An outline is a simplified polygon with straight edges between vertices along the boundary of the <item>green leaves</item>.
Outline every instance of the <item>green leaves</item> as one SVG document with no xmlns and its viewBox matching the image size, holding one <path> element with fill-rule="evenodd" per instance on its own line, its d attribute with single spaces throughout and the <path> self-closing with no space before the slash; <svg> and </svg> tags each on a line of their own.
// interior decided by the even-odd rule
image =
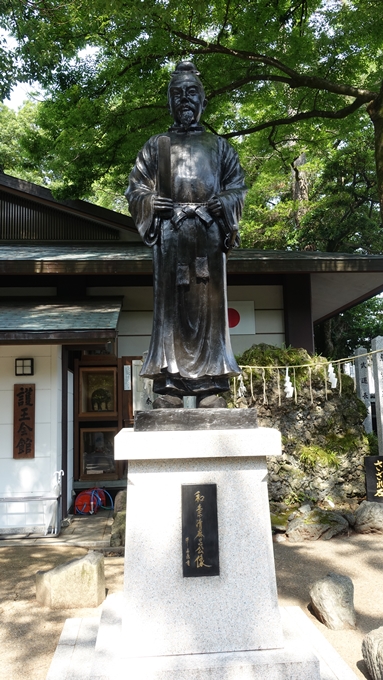
<svg viewBox="0 0 383 680">
<path fill-rule="evenodd" d="M 0 25 L 13 34 L 18 46 L 0 51 L 3 96 L 16 79 L 38 80 L 46 91 L 46 101 L 37 109 L 34 124 L 24 128 L 19 142 L 44 177 L 49 176 L 57 196 L 96 198 L 102 185 L 109 195 L 120 196 L 138 151 L 148 137 L 167 128 L 170 122 L 166 104 L 167 83 L 177 60 L 192 59 L 200 70 L 209 101 L 203 123 L 212 131 L 230 138 L 239 152 L 248 177 L 249 195 L 243 222 L 244 244 L 264 248 L 357 248 L 357 239 L 349 237 L 357 221 L 364 235 L 361 246 L 367 253 L 381 247 L 372 232 L 377 223 L 376 190 L 371 183 L 372 129 L 367 118 L 355 113 L 349 125 L 350 104 L 356 109 L 376 96 L 383 67 L 383 39 L 380 10 L 375 0 L 350 0 L 330 3 L 325 0 L 217 0 L 206 2 L 195 0 L 103 0 L 6 0 L 0 18 Z M 350 164 L 356 161 L 358 178 L 364 177 L 363 162 L 352 158 L 353 130 L 358 125 L 363 130 L 368 164 L 367 199 L 360 201 L 360 179 L 345 182 L 339 192 L 336 165 L 342 166 L 342 149 L 350 150 Z M 308 199 L 296 198 L 296 182 L 307 183 Z M 303 152 L 307 156 L 304 167 L 297 168 L 293 165 Z M 350 226 L 342 231 L 345 222 Z"/>
</svg>

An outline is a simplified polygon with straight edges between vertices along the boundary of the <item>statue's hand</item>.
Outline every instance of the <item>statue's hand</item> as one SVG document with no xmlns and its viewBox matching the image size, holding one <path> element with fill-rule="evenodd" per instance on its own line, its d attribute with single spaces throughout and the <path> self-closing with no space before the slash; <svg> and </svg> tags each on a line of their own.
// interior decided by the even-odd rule
<svg viewBox="0 0 383 680">
<path fill-rule="evenodd" d="M 223 213 L 222 206 L 219 200 L 216 196 L 214 196 L 207 202 L 207 207 L 209 211 L 214 217 L 218 217 L 222 216 Z"/>
<path fill-rule="evenodd" d="M 172 199 L 159 196 L 155 196 L 153 200 L 153 207 L 155 214 L 161 217 L 169 219 L 173 216 L 173 203 Z"/>
</svg>

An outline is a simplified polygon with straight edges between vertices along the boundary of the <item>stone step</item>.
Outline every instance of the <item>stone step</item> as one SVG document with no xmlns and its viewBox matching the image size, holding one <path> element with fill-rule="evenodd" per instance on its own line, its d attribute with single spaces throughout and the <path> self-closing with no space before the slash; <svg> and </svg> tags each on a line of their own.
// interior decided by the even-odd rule
<svg viewBox="0 0 383 680">
<path fill-rule="evenodd" d="M 47 675 L 45 680 L 89 680 L 91 677 L 91 673 L 100 621 L 99 617 L 93 618 L 75 618 L 67 619 L 62 632 L 53 658 Z"/>
<path fill-rule="evenodd" d="M 128 666 L 133 671 L 135 660 L 124 658 L 124 647 L 121 638 L 121 622 L 124 599 L 123 593 L 116 593 L 108 597 L 104 603 L 101 618 L 67 619 L 46 680 L 125 680 Z M 222 668 L 223 673 L 229 672 L 229 678 L 232 666 L 235 678 L 238 672 L 235 668 L 239 660 L 247 667 L 248 677 L 265 680 L 284 677 L 297 679 L 302 677 L 296 664 L 299 658 L 303 661 L 302 650 L 311 650 L 319 661 L 321 680 L 358 680 L 356 675 L 299 607 L 283 607 L 281 610 L 286 646 L 284 650 L 264 650 L 260 652 L 218 655 L 192 655 L 189 660 L 190 668 L 177 669 L 177 665 L 183 660 L 174 656 L 172 663 L 175 673 L 174 677 L 188 677 L 194 664 L 200 663 L 202 674 L 207 671 L 202 666 L 217 656 L 217 662 Z M 153 662 L 159 667 L 167 663 L 166 658 L 146 659 L 147 668 L 139 669 L 151 676 Z M 260 659 L 259 669 L 250 669 L 253 656 Z M 277 667 L 285 664 L 285 670 L 275 675 Z M 304 670 L 303 677 L 308 680 Z"/>
<path fill-rule="evenodd" d="M 357 676 L 312 622 L 298 606 L 291 606 L 282 608 L 305 643 L 310 646 L 320 663 L 320 668 L 321 680 L 358 680 Z"/>
<path fill-rule="evenodd" d="M 108 596 L 104 603 L 101 618 L 67 619 L 48 673 L 46 680 L 120 680 L 125 679 L 128 667 L 132 670 L 135 661 L 124 658 L 124 649 L 121 637 L 121 617 L 123 606 L 123 592 Z M 268 666 L 266 655 L 270 654 L 273 667 L 284 662 L 276 657 L 285 657 L 287 650 L 292 659 L 298 658 L 303 649 L 310 649 L 319 660 L 321 680 L 358 680 L 356 675 L 299 607 L 282 607 L 281 610 L 286 646 L 284 651 L 273 650 L 253 653 L 265 658 L 261 665 L 260 677 L 267 678 Z M 234 655 L 227 655 L 229 665 L 234 664 Z M 297 677 L 290 668 L 286 677 Z M 210 660 L 219 655 L 202 655 Z M 180 673 L 180 678 L 186 672 L 191 669 L 183 669 Z M 177 657 L 173 657 L 173 664 L 177 663 Z M 258 678 L 256 671 L 251 677 Z M 199 655 L 194 655 L 194 663 Z M 238 653 L 238 660 L 243 654 Z M 250 657 L 245 661 L 249 663 Z"/>
</svg>

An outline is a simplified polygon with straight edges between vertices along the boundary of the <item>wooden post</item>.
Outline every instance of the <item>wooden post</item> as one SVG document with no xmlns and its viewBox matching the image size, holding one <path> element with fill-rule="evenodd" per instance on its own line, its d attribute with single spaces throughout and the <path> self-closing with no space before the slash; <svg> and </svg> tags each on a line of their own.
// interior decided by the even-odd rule
<svg viewBox="0 0 383 680">
<path fill-rule="evenodd" d="M 362 347 L 358 347 L 354 352 L 355 358 L 355 366 L 356 388 L 358 396 L 364 403 L 367 409 L 367 416 L 363 423 L 366 433 L 369 433 L 373 432 L 370 393 L 371 391 L 369 381 L 368 356 L 361 356 L 358 359 L 358 355 L 368 354 L 366 348 Z"/>
<path fill-rule="evenodd" d="M 383 455 L 383 336 L 378 336 L 372 340 L 372 351 L 376 353 L 373 354 L 373 368 L 375 387 L 375 398 L 376 418 L 379 451 L 379 455 Z"/>
</svg>

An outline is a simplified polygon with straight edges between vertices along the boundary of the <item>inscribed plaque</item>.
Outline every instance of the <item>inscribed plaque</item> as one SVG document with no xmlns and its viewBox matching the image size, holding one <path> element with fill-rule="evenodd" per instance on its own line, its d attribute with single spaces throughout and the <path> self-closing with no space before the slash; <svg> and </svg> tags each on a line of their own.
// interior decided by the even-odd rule
<svg viewBox="0 0 383 680">
<path fill-rule="evenodd" d="M 14 436 L 13 457 L 16 459 L 25 459 L 34 458 L 35 454 L 35 384 L 18 384 L 14 386 Z"/>
<path fill-rule="evenodd" d="M 217 514 L 217 484 L 183 484 L 182 489 L 182 539 L 183 577 L 214 576 L 219 575 L 218 519 Z"/>
<path fill-rule="evenodd" d="M 374 502 L 383 502 L 383 456 L 368 456 L 364 458 L 366 479 L 366 487 L 367 501 Z"/>
</svg>

